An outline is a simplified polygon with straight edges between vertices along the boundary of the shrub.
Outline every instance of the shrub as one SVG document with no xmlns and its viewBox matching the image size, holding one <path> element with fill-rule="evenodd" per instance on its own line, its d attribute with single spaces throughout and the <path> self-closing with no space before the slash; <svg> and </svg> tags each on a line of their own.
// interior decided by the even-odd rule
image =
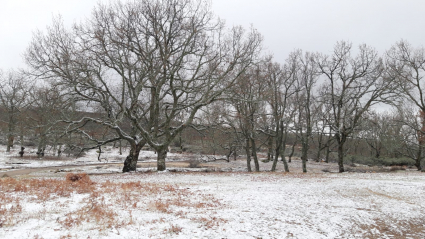
<svg viewBox="0 0 425 239">
<path fill-rule="evenodd" d="M 390 168 L 390 172 L 391 171 L 406 170 L 406 168 L 402 166 L 391 166 Z"/>
<path fill-rule="evenodd" d="M 192 159 L 193 160 L 189 160 L 189 168 L 199 168 L 200 161 Z"/>
<path fill-rule="evenodd" d="M 82 180 L 80 181 L 82 182 L 90 182 L 91 184 L 91 181 L 89 177 L 86 173 L 78 174 L 68 173 L 66 176 L 66 180 L 69 181 L 74 182 Z"/>
<path fill-rule="evenodd" d="M 351 155 L 346 157 L 346 162 L 349 163 L 354 164 L 354 163 L 372 166 L 414 166 L 415 162 L 413 159 L 407 158 L 390 158 L 382 157 L 378 158 L 374 157 L 366 157 L 355 155 Z"/>
</svg>

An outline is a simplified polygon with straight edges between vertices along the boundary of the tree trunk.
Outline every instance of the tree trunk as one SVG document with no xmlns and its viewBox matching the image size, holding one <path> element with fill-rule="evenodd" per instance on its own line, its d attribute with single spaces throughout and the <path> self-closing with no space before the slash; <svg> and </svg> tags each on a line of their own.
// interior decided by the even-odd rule
<svg viewBox="0 0 425 239">
<path fill-rule="evenodd" d="M 378 149 L 376 149 L 375 157 L 378 158 L 380 157 L 380 150 Z"/>
<path fill-rule="evenodd" d="M 10 152 L 10 149 L 14 147 L 13 146 L 14 136 L 11 134 L 8 135 L 7 147 L 6 152 Z"/>
<path fill-rule="evenodd" d="M 247 162 L 247 166 L 248 172 L 252 172 L 251 166 L 250 161 L 251 163 L 251 159 L 250 146 L 249 147 L 250 143 L 249 139 L 246 139 L 246 147 L 245 145 L 246 152 Z"/>
<path fill-rule="evenodd" d="M 276 144 L 276 148 L 275 155 L 272 166 L 271 170 L 273 173 L 276 169 L 277 164 L 279 155 L 280 153 L 280 143 L 279 145 L 277 141 Z"/>
<path fill-rule="evenodd" d="M 227 161 L 228 162 L 230 162 L 230 157 L 232 154 L 235 161 L 236 159 L 236 150 L 235 148 L 231 146 L 229 149 L 229 153 L 226 155 Z"/>
<path fill-rule="evenodd" d="M 62 144 L 60 144 L 57 151 L 57 157 L 60 158 L 62 153 Z"/>
<path fill-rule="evenodd" d="M 288 162 L 291 163 L 295 148 L 296 142 L 296 141 L 292 144 L 291 149 L 291 151 L 289 155 L 288 156 Z"/>
<path fill-rule="evenodd" d="M 345 171 L 344 169 L 343 162 L 344 153 L 343 148 L 343 144 L 342 142 L 338 142 L 338 162 L 339 172 L 341 173 Z"/>
<path fill-rule="evenodd" d="M 24 153 L 25 153 L 24 150 L 26 148 L 22 147 L 21 146 L 21 151 L 19 153 L 20 157 L 23 157 Z"/>
<path fill-rule="evenodd" d="M 316 153 L 315 162 L 320 162 L 321 152 L 321 146 L 319 146 Z"/>
<path fill-rule="evenodd" d="M 165 161 L 167 153 L 167 147 L 163 147 L 158 150 L 157 151 L 157 171 L 165 171 L 166 169 L 166 163 Z"/>
<path fill-rule="evenodd" d="M 52 152 L 53 156 L 56 156 L 58 144 L 57 142 L 59 141 L 56 139 L 54 139 Z"/>
<path fill-rule="evenodd" d="M 346 141 L 347 137 L 343 132 L 341 135 L 335 135 L 337 143 L 338 143 L 338 160 L 339 172 L 341 173 L 345 171 L 344 168 L 343 164 L 344 154 L 344 145 Z"/>
<path fill-rule="evenodd" d="M 268 139 L 268 148 L 267 161 L 269 161 L 273 160 L 273 139 L 274 138 L 270 137 Z"/>
<path fill-rule="evenodd" d="M 256 148 L 255 139 L 251 138 L 251 143 L 252 153 L 254 160 L 255 167 L 255 171 L 258 172 L 260 171 L 258 159 L 257 154 Z"/>
<path fill-rule="evenodd" d="M 325 162 L 328 163 L 329 163 L 330 151 L 330 147 L 331 146 L 327 145 L 326 150 Z"/>
<path fill-rule="evenodd" d="M 285 157 L 285 148 L 283 147 L 281 147 L 280 150 L 281 159 L 284 165 L 284 168 L 285 172 L 289 172 L 289 169 L 288 164 Z"/>
<path fill-rule="evenodd" d="M 276 130 L 277 134 L 276 143 L 276 149 L 275 153 L 276 153 L 273 163 L 271 171 L 275 171 L 276 169 L 276 167 L 278 160 L 280 154 L 281 158 L 281 159 L 284 165 L 285 172 L 289 172 L 289 168 L 285 157 L 285 153 L 286 145 L 285 147 L 286 141 L 286 132 L 284 136 L 284 133 L 283 122 L 280 122 Z"/>
<path fill-rule="evenodd" d="M 144 144 L 144 143 L 142 144 L 131 144 L 131 148 L 129 154 L 124 162 L 123 172 L 126 173 L 124 172 L 136 171 L 137 163 L 140 151 Z"/>
<path fill-rule="evenodd" d="M 321 132 L 318 137 L 318 143 L 317 150 L 316 154 L 315 159 L 316 162 L 320 162 L 321 152 L 323 149 L 323 141 L 322 143 L 323 138 L 323 134 Z"/>
<path fill-rule="evenodd" d="M 283 123 L 282 126 L 282 141 L 280 149 L 281 161 L 283 162 L 284 166 L 284 168 L 285 172 L 289 172 L 289 169 L 288 164 L 286 160 L 285 153 L 286 149 L 287 133 L 286 131 L 284 134 L 283 129 Z"/>
<path fill-rule="evenodd" d="M 44 157 L 45 150 L 46 144 L 46 136 L 45 134 L 41 134 L 40 136 L 40 140 L 38 146 L 37 153 L 36 153 L 38 157 L 39 159 L 40 157 L 40 159 Z"/>
<path fill-rule="evenodd" d="M 306 163 L 308 155 L 308 137 L 306 136 L 302 136 L 305 137 L 302 141 L 302 157 L 301 155 L 302 163 L 302 167 L 303 173 L 305 173 L 307 172 Z"/>
</svg>

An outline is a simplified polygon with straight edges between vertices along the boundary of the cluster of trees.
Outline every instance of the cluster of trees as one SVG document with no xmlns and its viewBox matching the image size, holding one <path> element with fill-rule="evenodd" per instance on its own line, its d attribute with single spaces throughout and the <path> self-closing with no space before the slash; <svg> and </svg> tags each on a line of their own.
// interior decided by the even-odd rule
<svg viewBox="0 0 425 239">
<path fill-rule="evenodd" d="M 347 147 L 346 143 L 351 139 L 351 145 L 362 141 L 367 143 L 375 157 L 385 156 L 392 157 L 408 157 L 414 160 L 417 168 L 422 169 L 423 153 L 424 113 L 422 91 L 425 57 L 423 48 L 415 49 L 404 41 L 398 42 L 382 56 L 369 46 L 361 45 L 355 50 L 350 43 L 342 41 L 335 45 L 333 54 L 329 55 L 298 51 L 291 53 L 284 64 L 275 63 L 272 58 L 263 59 L 255 63 L 239 78 L 233 90 L 226 99 L 220 113 L 213 112 L 240 137 L 236 142 L 245 142 L 248 170 L 250 170 L 250 154 L 254 158 L 255 170 L 258 171 L 258 161 L 256 155 L 256 141 L 268 146 L 270 155 L 274 156 L 271 170 L 274 172 L 279 155 L 285 166 L 285 170 L 289 171 L 285 157 L 288 135 L 295 135 L 297 140 L 292 140 L 291 155 L 296 144 L 300 145 L 303 171 L 307 172 L 306 163 L 309 157 L 320 161 L 322 151 L 326 150 L 326 161 L 333 148 L 337 152 L 339 171 L 344 173 L 344 157 L 352 147 Z M 316 148 L 312 150 L 313 139 Z M 382 107 L 389 111 L 378 110 Z"/>
<path fill-rule="evenodd" d="M 140 150 L 147 144 L 157 152 L 157 170 L 166 170 L 165 160 L 168 146 L 189 127 L 207 132 L 212 139 L 216 130 L 224 131 L 229 136 L 218 144 L 229 150 L 228 157 L 243 148 L 247 158 L 247 168 L 251 171 L 251 156 L 256 171 L 260 171 L 257 151 L 265 146 L 274 171 L 280 158 L 289 172 L 286 156 L 288 134 L 297 136 L 290 148 L 300 145 L 303 171 L 307 172 L 306 162 L 309 158 L 320 159 L 324 150 L 328 156 L 331 149 L 336 148 L 340 173 L 344 171 L 344 157 L 347 153 L 347 142 L 357 137 L 367 143 L 376 156 L 389 155 L 394 157 L 407 156 L 414 159 L 419 170 L 422 166 L 425 131 L 425 102 L 422 92 L 425 61 L 424 48 L 414 48 L 405 41 L 398 42 L 382 56 L 366 44 L 354 49 L 349 42 L 337 42 L 331 55 L 295 50 L 284 63 L 276 63 L 273 58 L 262 53 L 262 35 L 253 28 L 247 30 L 239 26 L 226 28 L 224 23 L 213 15 L 207 3 L 201 0 L 142 0 L 134 2 L 119 2 L 98 5 L 90 18 L 69 28 L 65 27 L 61 19 L 57 17 L 46 31 L 36 33 L 25 54 L 28 70 L 20 72 L 9 71 L 0 75 L 0 99 L 7 118 L 2 119 L 7 127 L 8 148 L 13 145 L 14 135 L 20 134 L 22 143 L 25 129 L 31 128 L 33 133 L 38 135 L 40 156 L 47 144 L 55 145 L 62 140 L 75 145 L 72 135 L 80 135 L 84 140 L 83 149 L 100 147 L 108 143 L 126 141 L 131 147 L 124 164 L 123 172 L 135 171 Z M 385 105 L 390 111 L 377 111 L 378 104 Z M 313 142 L 317 146 L 314 153 L 311 146 Z"/>
<path fill-rule="evenodd" d="M 18 142 L 21 147 L 25 146 L 24 137 L 27 141 L 31 138 L 34 144 L 38 145 L 37 155 L 42 158 L 47 145 L 52 145 L 55 149 L 58 145 L 58 140 L 63 133 L 64 126 L 59 123 L 62 114 L 71 115 L 71 113 L 66 111 L 68 108 L 66 98 L 63 91 L 49 84 L 38 84 L 27 74 L 22 71 L 11 70 L 4 72 L 0 70 L 0 112 L 1 110 L 0 123 L 2 132 L 5 137 L 4 141 L 7 146 L 6 152 L 10 152 L 11 148 Z M 65 140 L 63 144 L 69 140 Z"/>
</svg>

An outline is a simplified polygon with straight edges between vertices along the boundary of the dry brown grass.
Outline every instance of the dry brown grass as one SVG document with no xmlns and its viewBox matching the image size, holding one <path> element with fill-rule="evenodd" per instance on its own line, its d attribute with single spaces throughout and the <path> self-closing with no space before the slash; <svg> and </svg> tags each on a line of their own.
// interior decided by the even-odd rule
<svg viewBox="0 0 425 239">
<path fill-rule="evenodd" d="M 87 174 L 67 174 L 65 179 L 24 179 L 4 178 L 0 179 L 0 217 L 0 228 L 16 226 L 30 219 L 36 219 L 43 220 L 54 214 L 58 224 L 65 229 L 70 229 L 89 223 L 95 230 L 102 231 L 108 229 L 117 229 L 136 223 L 133 214 L 137 212 L 156 211 L 182 218 L 186 216 L 185 209 L 194 208 L 198 209 L 209 208 L 216 208 L 220 206 L 220 202 L 211 195 L 198 196 L 186 189 L 182 189 L 173 184 L 134 182 L 117 183 L 109 181 L 98 183 L 93 182 Z M 38 208 L 44 208 L 47 204 L 55 210 L 39 210 L 35 212 L 29 212 L 23 205 L 28 202 L 43 205 Z M 166 233 L 178 234 L 182 229 L 173 225 Z M 76 202 L 78 208 L 72 207 L 74 195 L 81 195 L 80 202 Z M 57 200 L 69 199 L 61 204 Z"/>
<path fill-rule="evenodd" d="M 210 229 L 214 227 L 217 227 L 224 223 L 227 223 L 228 221 L 224 219 L 213 216 L 208 216 L 210 217 L 197 217 L 189 219 L 195 222 L 201 223 L 204 228 L 206 229 Z"/>
<path fill-rule="evenodd" d="M 167 229 L 165 229 L 165 232 L 169 234 L 174 234 L 178 235 L 181 231 L 182 233 L 182 230 L 183 228 L 177 225 L 175 225 L 171 224 L 171 227 Z"/>
<path fill-rule="evenodd" d="M 373 224 L 364 224 L 358 225 L 361 233 L 365 238 L 376 239 L 381 238 L 384 233 L 388 238 L 401 239 L 407 238 L 422 239 L 425 232 L 425 219 L 416 219 L 409 221 L 400 221 L 395 219 L 388 218 L 387 217 L 385 221 L 380 219 L 375 219 Z"/>
<path fill-rule="evenodd" d="M 58 221 L 61 225 L 68 229 L 76 226 L 80 226 L 84 222 L 90 222 L 98 225 L 97 229 L 103 230 L 109 228 L 113 228 L 117 222 L 117 215 L 106 203 L 104 197 L 99 198 L 95 198 L 91 195 L 88 199 L 83 207 L 73 212 L 68 214 L 64 219 Z"/>
<path fill-rule="evenodd" d="M 221 207 L 221 203 L 210 194 L 201 195 L 197 195 L 198 200 L 195 201 L 190 199 L 191 198 L 187 196 L 194 196 L 194 194 L 185 189 L 176 191 L 168 186 L 164 187 L 171 192 L 175 191 L 175 192 L 172 198 L 161 199 L 152 201 L 149 204 L 149 209 L 154 210 L 164 213 L 172 214 L 179 217 L 185 217 L 185 213 L 179 209 L 186 208 L 200 209 L 213 208 Z"/>
</svg>

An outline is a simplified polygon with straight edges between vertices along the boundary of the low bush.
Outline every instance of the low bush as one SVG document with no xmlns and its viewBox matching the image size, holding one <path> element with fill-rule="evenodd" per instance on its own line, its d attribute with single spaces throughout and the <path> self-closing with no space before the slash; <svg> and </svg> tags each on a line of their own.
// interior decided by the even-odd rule
<svg viewBox="0 0 425 239">
<path fill-rule="evenodd" d="M 351 155 L 346 157 L 346 162 L 348 163 L 355 164 L 360 164 L 372 166 L 414 166 L 415 162 L 413 159 L 403 157 L 399 158 L 392 158 L 382 157 L 378 158 L 374 157 L 367 157 Z"/>
<path fill-rule="evenodd" d="M 402 166 L 391 166 L 390 168 L 390 172 L 391 171 L 406 170 L 406 168 Z"/>
<path fill-rule="evenodd" d="M 89 177 L 86 173 L 78 174 L 68 173 L 66 176 L 66 180 L 69 181 L 74 182 L 79 181 L 89 183 L 91 183 L 91 181 Z"/>
<path fill-rule="evenodd" d="M 192 159 L 193 160 L 189 160 L 189 168 L 197 168 L 201 167 L 198 165 L 200 165 L 200 161 Z"/>
</svg>

